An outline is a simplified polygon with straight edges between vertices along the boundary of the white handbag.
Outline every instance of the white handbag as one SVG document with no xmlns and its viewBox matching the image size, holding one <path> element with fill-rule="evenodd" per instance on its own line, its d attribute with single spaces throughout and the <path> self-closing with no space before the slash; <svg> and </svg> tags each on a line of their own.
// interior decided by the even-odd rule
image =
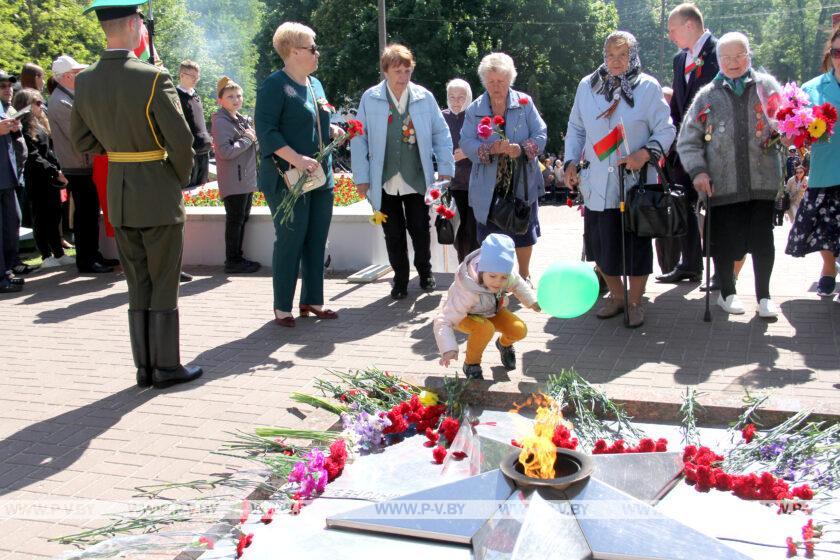
<svg viewBox="0 0 840 560">
<path fill-rule="evenodd" d="M 326 182 L 326 175 L 323 169 L 323 166 L 319 164 L 316 170 L 309 175 L 303 186 L 302 192 L 305 193 L 323 186 Z M 284 181 L 288 189 L 292 190 L 300 179 L 301 175 L 307 173 L 291 166 L 290 169 L 282 173 Z M 320 109 L 310 82 L 309 87 L 309 93 L 311 94 L 316 113 L 315 117 L 318 135 L 319 153 L 323 151 L 322 131 L 320 123 Z"/>
</svg>

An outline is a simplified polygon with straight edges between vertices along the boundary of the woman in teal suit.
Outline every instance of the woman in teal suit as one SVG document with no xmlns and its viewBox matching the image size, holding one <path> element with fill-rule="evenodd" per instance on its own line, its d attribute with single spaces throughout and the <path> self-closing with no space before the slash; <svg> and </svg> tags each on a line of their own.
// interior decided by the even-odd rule
<svg viewBox="0 0 840 560">
<path fill-rule="evenodd" d="M 258 182 L 273 215 L 289 191 L 280 173 L 293 167 L 311 174 L 317 170 L 318 162 L 314 159 L 319 150 L 319 144 L 328 145 L 331 135 L 342 134 L 339 128 L 330 126 L 330 108 L 320 81 L 311 75 L 317 69 L 319 56 L 314 31 L 303 24 L 286 22 L 279 26 L 273 38 L 273 46 L 284 62 L 284 68 L 270 75 L 259 88 L 256 101 L 255 124 L 262 155 Z M 276 236 L 272 263 L 275 323 L 285 327 L 295 327 L 295 319 L 292 313 L 294 295 L 299 272 L 302 280 L 300 313 L 304 318 L 311 314 L 321 319 L 337 319 L 335 311 L 323 309 L 323 278 L 326 243 L 332 215 L 334 183 L 330 157 L 321 162 L 326 178 L 325 184 L 300 196 L 295 205 L 293 218 L 281 226 L 279 216 L 275 218 Z M 315 119 L 320 119 L 320 130 Z"/>
</svg>

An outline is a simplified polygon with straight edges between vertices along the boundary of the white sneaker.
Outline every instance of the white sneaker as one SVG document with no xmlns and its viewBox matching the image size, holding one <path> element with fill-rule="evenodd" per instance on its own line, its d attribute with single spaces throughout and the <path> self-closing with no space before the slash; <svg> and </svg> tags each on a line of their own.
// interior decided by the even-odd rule
<svg viewBox="0 0 840 560">
<path fill-rule="evenodd" d="M 779 308 L 770 298 L 764 298 L 759 301 L 759 307 L 758 312 L 760 317 L 765 318 L 776 318 L 779 313 Z"/>
<path fill-rule="evenodd" d="M 76 261 L 75 262 L 75 258 L 69 255 L 66 254 L 56 260 L 63 266 L 74 265 Z"/>
<path fill-rule="evenodd" d="M 732 294 L 725 299 L 719 293 L 717 303 L 724 311 L 730 314 L 740 315 L 746 313 L 742 303 L 738 298 L 736 294 Z"/>
<path fill-rule="evenodd" d="M 52 256 L 44 258 L 40 268 L 44 268 L 59 267 L 63 265 L 60 260 Z"/>
</svg>

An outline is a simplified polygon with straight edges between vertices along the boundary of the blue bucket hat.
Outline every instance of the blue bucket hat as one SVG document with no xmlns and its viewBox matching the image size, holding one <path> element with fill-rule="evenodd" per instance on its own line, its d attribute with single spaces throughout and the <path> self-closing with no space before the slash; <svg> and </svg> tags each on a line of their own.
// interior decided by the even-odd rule
<svg viewBox="0 0 840 560">
<path fill-rule="evenodd" d="M 487 236 L 481 245 L 481 250 L 477 267 L 478 272 L 490 272 L 495 273 L 510 274 L 513 270 L 515 258 L 515 249 L 513 239 L 506 235 L 494 233 Z"/>
</svg>

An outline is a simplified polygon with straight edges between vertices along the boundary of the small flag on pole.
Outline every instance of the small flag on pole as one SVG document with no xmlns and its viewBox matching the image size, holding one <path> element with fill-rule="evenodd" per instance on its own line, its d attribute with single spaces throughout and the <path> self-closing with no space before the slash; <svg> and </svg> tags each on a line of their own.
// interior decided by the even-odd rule
<svg viewBox="0 0 840 560">
<path fill-rule="evenodd" d="M 608 158 L 611 154 L 617 150 L 624 140 L 624 130 L 621 124 L 619 124 L 593 146 L 595 153 L 601 162 Z"/>
<path fill-rule="evenodd" d="M 137 48 L 133 51 L 136 56 L 141 60 L 145 61 L 149 61 L 150 55 L 148 35 L 148 31 L 144 22 L 141 28 L 141 38 L 140 43 Z"/>
</svg>

